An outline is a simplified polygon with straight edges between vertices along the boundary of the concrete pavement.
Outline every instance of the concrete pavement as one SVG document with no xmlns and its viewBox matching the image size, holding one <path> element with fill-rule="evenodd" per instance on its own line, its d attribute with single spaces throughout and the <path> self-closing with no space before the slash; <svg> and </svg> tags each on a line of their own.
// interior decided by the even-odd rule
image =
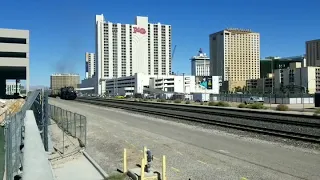
<svg viewBox="0 0 320 180">
<path fill-rule="evenodd" d="M 103 170 L 102 172 L 99 165 L 88 155 L 86 153 L 82 148 L 80 148 L 78 140 L 69 135 L 65 133 L 59 128 L 55 122 L 51 120 L 51 123 L 49 127 L 49 149 L 51 153 L 49 156 L 49 158 L 55 180 L 104 180 L 107 175 Z M 63 152 L 63 154 L 53 150 L 56 149 L 60 152 Z"/>
<path fill-rule="evenodd" d="M 56 180 L 103 180 L 105 179 L 81 152 L 80 152 L 60 160 L 54 162 L 52 167 L 53 169 L 54 176 Z"/>
<path fill-rule="evenodd" d="M 88 144 L 87 151 L 108 173 L 113 171 L 117 168 L 121 169 L 122 151 L 124 147 L 128 148 L 131 164 L 138 163 L 141 156 L 142 147 L 146 145 L 152 150 L 155 156 L 155 160 L 154 164 L 156 168 L 161 168 L 161 155 L 167 155 L 168 167 L 168 178 L 171 179 L 239 179 L 243 177 L 250 179 L 277 179 L 281 180 L 288 179 L 309 179 L 313 180 L 320 179 L 320 152 L 316 150 L 312 150 L 293 147 L 277 143 L 273 143 L 246 137 L 243 137 L 221 131 L 199 128 L 200 127 L 135 114 L 121 110 L 116 110 L 109 108 L 99 107 L 92 105 L 78 103 L 74 101 L 64 101 L 56 99 L 50 99 L 50 103 L 74 112 L 78 112 L 86 116 L 88 121 Z"/>
</svg>

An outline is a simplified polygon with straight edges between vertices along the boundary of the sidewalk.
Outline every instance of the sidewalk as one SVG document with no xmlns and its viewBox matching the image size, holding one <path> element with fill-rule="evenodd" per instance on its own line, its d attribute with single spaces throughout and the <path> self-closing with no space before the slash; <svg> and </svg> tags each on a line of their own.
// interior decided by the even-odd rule
<svg viewBox="0 0 320 180">
<path fill-rule="evenodd" d="M 105 180 L 108 175 L 104 172 L 101 168 L 81 147 L 80 149 L 79 143 L 77 139 L 70 136 L 65 133 L 52 121 L 50 122 L 53 123 L 49 127 L 49 150 L 51 153 L 49 156 L 49 160 L 51 164 L 55 180 Z"/>
<path fill-rule="evenodd" d="M 51 161 L 53 171 L 55 179 L 58 180 L 105 180 L 105 176 L 104 178 L 100 173 L 83 154 L 82 152 L 79 152 L 75 154 L 65 158 L 54 161 Z"/>
</svg>

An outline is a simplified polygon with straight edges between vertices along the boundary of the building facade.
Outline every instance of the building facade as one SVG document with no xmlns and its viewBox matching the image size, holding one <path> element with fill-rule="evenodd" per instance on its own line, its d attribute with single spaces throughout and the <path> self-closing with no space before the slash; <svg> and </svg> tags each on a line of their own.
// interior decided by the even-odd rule
<svg viewBox="0 0 320 180">
<path fill-rule="evenodd" d="M 131 76 L 137 73 L 142 73 L 150 75 L 164 75 L 172 72 L 171 55 L 171 26 L 158 23 L 156 24 L 149 23 L 148 17 L 137 16 L 135 24 L 127 24 L 113 23 L 105 20 L 103 15 L 96 15 L 96 56 L 97 60 L 96 67 L 96 84 L 98 87 L 96 92 L 100 94 L 105 91 L 105 80 L 107 79 L 120 77 Z"/>
<path fill-rule="evenodd" d="M 233 28 L 222 30 L 213 34 L 209 35 L 210 48 L 211 70 L 212 76 L 222 76 L 223 81 L 229 81 L 230 85 L 235 84 L 231 82 L 243 82 L 242 85 L 244 86 L 246 80 L 251 79 L 255 79 L 260 78 L 260 34 L 249 30 L 237 29 Z M 234 87 L 228 87 L 232 89 Z"/>
<path fill-rule="evenodd" d="M 15 93 L 19 93 L 20 95 L 21 85 L 20 83 L 12 82 L 6 82 L 6 94 L 9 95 L 14 95 Z"/>
<path fill-rule="evenodd" d="M 173 93 L 183 93 L 187 94 L 194 93 L 209 93 L 218 94 L 220 86 L 219 79 L 217 76 L 201 78 L 194 76 L 186 76 L 164 75 L 156 76 L 146 75 L 142 73 L 137 73 L 133 76 L 122 77 L 106 80 L 106 90 L 107 94 L 114 95 L 132 95 L 135 93 L 162 93 L 166 92 Z"/>
<path fill-rule="evenodd" d="M 25 80 L 25 86 L 27 93 L 29 90 L 30 75 L 29 50 L 29 30 L 5 29 L 0 29 L 0 96 L 5 95 L 6 91 L 6 80 Z"/>
<path fill-rule="evenodd" d="M 299 56 L 281 57 L 273 57 L 271 56 L 261 60 L 260 63 L 260 78 L 265 78 L 267 77 L 269 73 L 273 73 L 274 70 L 279 69 L 284 69 L 289 68 L 290 63 L 296 62 L 300 62 L 302 66 L 302 67 L 306 67 L 306 59 L 304 55 L 299 55 Z"/>
<path fill-rule="evenodd" d="M 85 77 L 86 79 L 91 78 L 92 78 L 95 72 L 95 65 L 96 67 L 95 63 L 96 65 L 95 60 L 95 55 L 94 53 L 90 53 L 86 52 L 85 55 Z"/>
<path fill-rule="evenodd" d="M 193 56 L 191 59 L 191 75 L 194 76 L 210 76 L 210 58 L 208 57 L 207 56 L 205 52 L 204 54 L 202 50 L 201 47 L 197 56 Z"/>
<path fill-rule="evenodd" d="M 307 66 L 320 66 L 320 39 L 318 39 L 316 40 L 307 41 L 306 43 L 306 52 Z"/>
<path fill-rule="evenodd" d="M 320 67 L 311 67 L 313 66 L 303 67 L 302 68 L 301 63 L 297 62 L 293 63 L 290 63 L 290 67 L 286 69 L 280 69 L 276 70 L 274 75 L 275 83 L 275 89 L 282 92 L 299 93 L 306 93 L 313 94 L 320 91 Z"/>
<path fill-rule="evenodd" d="M 50 77 L 50 88 L 52 91 L 52 93 L 57 94 L 60 90 L 62 87 L 66 87 L 70 86 L 76 88 L 77 88 L 80 83 L 80 75 L 76 74 L 52 74 Z"/>
</svg>

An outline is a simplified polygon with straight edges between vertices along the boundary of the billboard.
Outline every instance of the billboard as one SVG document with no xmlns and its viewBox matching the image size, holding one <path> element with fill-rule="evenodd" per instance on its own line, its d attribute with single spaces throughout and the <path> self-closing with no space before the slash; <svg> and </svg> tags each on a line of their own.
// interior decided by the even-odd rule
<svg viewBox="0 0 320 180">
<path fill-rule="evenodd" d="M 212 89 L 212 76 L 196 76 L 195 79 L 196 82 L 195 83 L 200 86 L 204 89 Z"/>
</svg>

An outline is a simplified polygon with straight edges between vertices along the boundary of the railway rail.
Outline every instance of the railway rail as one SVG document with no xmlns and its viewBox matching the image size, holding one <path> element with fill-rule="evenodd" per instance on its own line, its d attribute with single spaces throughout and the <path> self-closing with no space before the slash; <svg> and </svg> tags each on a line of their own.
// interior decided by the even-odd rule
<svg viewBox="0 0 320 180">
<path fill-rule="evenodd" d="M 316 143 L 320 143 L 320 118 L 313 116 L 307 116 L 287 114 L 284 115 L 279 113 L 270 113 L 241 111 L 225 108 L 213 108 L 205 106 L 196 106 L 182 105 L 158 103 L 138 102 L 134 101 L 118 100 L 94 98 L 86 98 L 82 97 L 75 100 L 80 102 L 123 109 L 143 113 L 184 120 L 219 126 L 241 130 L 287 138 Z"/>
</svg>

